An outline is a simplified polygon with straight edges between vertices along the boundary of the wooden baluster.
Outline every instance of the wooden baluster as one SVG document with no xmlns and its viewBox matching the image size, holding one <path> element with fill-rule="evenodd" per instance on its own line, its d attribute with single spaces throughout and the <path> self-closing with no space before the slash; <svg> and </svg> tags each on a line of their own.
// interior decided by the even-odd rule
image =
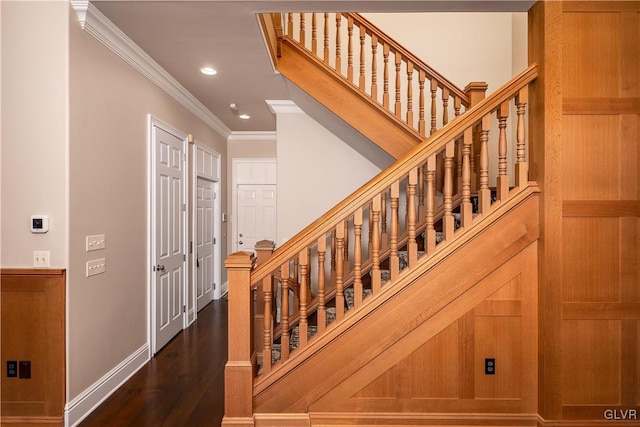
<svg viewBox="0 0 640 427">
<path fill-rule="evenodd" d="M 387 191 L 383 191 L 381 195 L 381 251 L 385 251 L 387 249 L 388 245 L 387 219 Z"/>
<path fill-rule="evenodd" d="M 442 118 L 443 126 L 447 126 L 449 119 L 449 115 L 448 104 L 450 95 L 449 93 L 449 89 L 447 88 L 443 88 L 442 93 L 443 109 L 443 113 Z"/>
<path fill-rule="evenodd" d="M 318 239 L 317 249 L 318 251 L 318 298 L 317 321 L 317 331 L 318 337 L 324 333 L 326 326 L 325 287 L 326 289 L 325 266 L 326 238 L 325 234 Z"/>
<path fill-rule="evenodd" d="M 461 105 L 461 98 L 457 97 L 459 96 L 454 96 L 454 113 L 455 117 L 458 117 L 460 115 Z"/>
<path fill-rule="evenodd" d="M 454 165 L 456 173 L 456 184 L 454 187 L 457 191 L 453 194 L 461 194 L 462 190 L 463 162 L 463 137 L 461 137 L 455 140 L 455 149 L 456 157 Z"/>
<path fill-rule="evenodd" d="M 491 125 L 491 117 L 487 115 L 482 118 L 480 129 L 480 157 L 479 161 L 480 173 L 480 187 L 478 193 L 478 209 L 479 213 L 484 214 L 488 213 L 491 203 L 491 193 L 488 186 L 489 178 L 488 136 Z"/>
<path fill-rule="evenodd" d="M 425 99 L 424 88 L 426 76 L 425 71 L 421 69 L 419 72 L 419 115 L 418 130 L 421 135 L 426 136 L 425 133 L 426 132 L 425 127 Z"/>
<path fill-rule="evenodd" d="M 425 220 L 426 216 L 425 193 L 425 172 L 426 164 L 424 164 L 418 168 L 418 220 L 418 224 L 423 224 Z"/>
<path fill-rule="evenodd" d="M 296 256 L 293 261 L 293 275 L 292 279 L 294 288 L 293 289 L 294 298 L 293 299 L 293 313 L 294 315 L 298 314 L 300 298 L 299 299 L 300 294 L 300 290 L 299 267 L 299 260 Z"/>
<path fill-rule="evenodd" d="M 434 77 L 431 80 L 430 92 L 431 90 L 431 126 L 430 135 L 436 132 L 437 121 L 436 116 L 437 114 L 436 101 L 437 81 Z"/>
<path fill-rule="evenodd" d="M 381 286 L 380 257 L 380 229 L 379 225 L 381 205 L 381 195 L 379 194 L 374 197 L 372 207 L 372 222 L 370 223 L 370 227 L 373 231 L 373 238 L 371 243 L 372 251 L 372 268 L 371 272 L 372 284 L 372 294 L 376 295 L 380 292 Z"/>
<path fill-rule="evenodd" d="M 324 13 L 324 30 L 323 35 L 324 41 L 323 45 L 324 49 L 323 54 L 323 59 L 324 63 L 328 65 L 329 63 L 329 13 Z"/>
<path fill-rule="evenodd" d="M 317 13 L 313 12 L 312 15 L 312 52 L 314 56 L 317 56 Z"/>
<path fill-rule="evenodd" d="M 338 73 L 342 75 L 342 65 L 341 61 L 342 57 L 341 48 L 341 35 L 340 31 L 341 27 L 341 13 L 335 13 L 336 25 L 336 45 L 335 56 L 336 54 L 335 63 L 335 68 Z"/>
<path fill-rule="evenodd" d="M 507 175 L 507 142 L 506 129 L 509 112 L 509 102 L 504 102 L 498 110 L 499 132 L 498 161 L 498 172 L 496 188 L 497 192 L 497 200 L 504 201 L 507 197 L 509 190 L 509 178 Z"/>
<path fill-rule="evenodd" d="M 413 86 L 412 82 L 413 76 L 414 64 L 411 62 L 407 62 L 407 71 L 406 69 L 407 77 L 407 103 L 406 122 L 410 127 L 414 128 L 414 124 L 413 99 Z"/>
<path fill-rule="evenodd" d="M 304 47 L 305 47 L 306 41 L 306 18 L 305 13 L 300 13 L 300 18 L 299 22 L 300 28 L 299 27 L 300 40 L 300 44 Z"/>
<path fill-rule="evenodd" d="M 349 15 L 348 20 L 348 47 L 347 70 L 347 78 L 349 82 L 353 82 L 353 25 L 354 27 L 353 17 Z"/>
<path fill-rule="evenodd" d="M 390 270 L 390 276 L 391 280 L 395 280 L 399 273 L 398 241 L 399 219 L 399 182 L 395 181 L 391 186 L 390 195 L 390 254 L 389 258 Z"/>
<path fill-rule="evenodd" d="M 369 237 L 367 251 L 367 258 L 370 262 L 372 259 L 372 248 L 373 234 L 373 230 L 371 226 L 373 219 L 373 202 L 372 200 L 369 204 L 368 215 L 368 233 Z"/>
<path fill-rule="evenodd" d="M 426 165 L 426 222 L 425 237 L 426 241 L 425 246 L 426 252 L 430 254 L 433 253 L 436 247 L 436 233 L 434 225 L 435 199 L 435 184 L 436 160 L 436 155 L 434 154 L 428 157 Z"/>
<path fill-rule="evenodd" d="M 477 183 L 478 175 L 476 172 L 476 167 L 477 167 L 475 159 L 476 157 L 475 147 L 480 146 L 476 142 L 478 134 L 477 129 L 480 127 L 476 125 L 476 126 L 472 127 L 472 139 L 470 149 L 470 175 L 471 185 L 470 192 L 473 194 L 477 193 L 478 181 Z"/>
<path fill-rule="evenodd" d="M 362 244 L 361 239 L 363 216 L 363 212 L 362 208 L 357 208 L 354 214 L 354 267 L 353 271 L 354 275 L 354 285 L 353 289 L 354 295 L 354 303 L 355 307 L 359 307 L 362 302 L 362 293 L 363 291 L 361 267 L 362 263 Z"/>
<path fill-rule="evenodd" d="M 307 282 L 306 282 L 308 287 L 307 292 L 308 292 L 307 295 L 310 296 L 311 294 L 310 285 L 311 287 L 311 268 L 309 264 L 308 263 L 307 270 Z M 311 258 L 311 247 L 307 248 L 307 259 L 310 260 Z"/>
<path fill-rule="evenodd" d="M 330 273 L 330 282 L 332 286 L 336 284 L 336 233 L 335 229 L 331 229 L 331 257 L 330 264 L 331 262 Z"/>
<path fill-rule="evenodd" d="M 294 20 L 293 13 L 288 13 L 287 19 L 288 17 L 287 26 L 287 34 L 291 36 L 292 37 L 294 37 L 294 27 L 293 29 Z"/>
<path fill-rule="evenodd" d="M 298 328 L 299 326 L 299 349 L 306 347 L 308 335 L 307 305 L 307 290 L 309 286 L 307 279 L 308 261 L 309 261 L 307 248 L 306 248 L 299 252 L 300 274 L 301 278 L 300 289 L 300 301 L 299 306 L 300 318 Z"/>
<path fill-rule="evenodd" d="M 461 225 L 463 228 L 471 225 L 473 220 L 473 208 L 470 200 L 471 190 L 471 164 L 470 166 L 471 149 L 473 141 L 473 129 L 470 127 L 465 129 L 462 144 L 462 201 L 460 209 L 461 217 Z"/>
<path fill-rule="evenodd" d="M 263 373 L 267 373 L 270 372 L 272 365 L 272 342 L 273 332 L 272 307 L 272 276 L 268 275 L 263 281 L 264 311 L 263 342 Z"/>
<path fill-rule="evenodd" d="M 389 53 L 390 49 L 388 43 L 385 42 L 383 45 L 383 61 L 384 65 L 383 70 L 383 105 L 388 111 L 389 107 Z"/>
<path fill-rule="evenodd" d="M 407 192 L 407 218 L 408 240 L 407 246 L 408 254 L 408 263 L 409 267 L 414 267 L 417 261 L 416 223 L 416 202 L 415 202 L 417 179 L 417 168 L 413 168 L 409 173 Z"/>
<path fill-rule="evenodd" d="M 377 82 L 377 56 L 378 36 L 374 34 L 372 37 L 371 45 L 372 55 L 371 71 L 372 75 L 371 93 L 371 97 L 374 101 L 378 101 L 377 94 L 378 87 Z"/>
<path fill-rule="evenodd" d="M 528 101 L 528 86 L 521 89 L 516 97 L 517 115 L 517 141 L 515 174 L 516 178 L 516 186 L 523 187 L 528 184 L 528 164 L 526 160 L 526 138 L 525 119 L 526 105 Z"/>
<path fill-rule="evenodd" d="M 289 270 L 290 266 L 288 262 L 281 266 L 280 272 L 281 274 L 281 328 L 281 360 L 287 360 L 289 356 L 290 342 L 289 307 L 289 278 L 290 272 Z"/>
<path fill-rule="evenodd" d="M 350 271 L 350 267 L 349 244 L 349 220 L 344 220 L 344 245 L 343 259 L 344 261 L 343 266 L 343 270 L 344 276 L 343 277 L 348 275 Z"/>
<path fill-rule="evenodd" d="M 344 225 L 338 224 L 336 228 L 336 248 L 337 252 L 336 273 L 336 292 L 335 297 L 336 319 L 338 322 L 344 318 L 344 291 L 343 287 L 344 279 L 344 261 L 343 257 L 344 249 Z"/>
<path fill-rule="evenodd" d="M 362 22 L 359 26 L 360 53 L 360 57 L 359 80 L 359 86 L 360 90 L 364 92 L 366 87 L 365 70 L 365 43 L 366 29 Z"/>
<path fill-rule="evenodd" d="M 395 105 L 394 112 L 397 118 L 401 118 L 402 109 L 401 106 L 401 72 L 402 55 L 397 50 L 394 54 L 395 58 L 395 71 L 396 75 L 395 76 Z"/>
<path fill-rule="evenodd" d="M 444 205 L 443 228 L 444 240 L 448 242 L 448 241 L 452 240 L 455 229 L 454 223 L 455 223 L 452 213 L 453 178 L 453 160 L 455 153 L 455 141 L 450 141 L 446 146 L 445 150 L 444 181 Z"/>
</svg>

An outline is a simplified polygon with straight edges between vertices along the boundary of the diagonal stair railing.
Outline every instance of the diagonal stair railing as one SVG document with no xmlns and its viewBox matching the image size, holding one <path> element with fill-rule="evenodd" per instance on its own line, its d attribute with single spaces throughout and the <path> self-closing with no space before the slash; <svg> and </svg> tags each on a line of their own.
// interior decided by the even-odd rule
<svg viewBox="0 0 640 427">
<path fill-rule="evenodd" d="M 225 418 L 229 420 L 251 417 L 253 389 L 275 380 L 296 363 L 296 354 L 313 350 L 314 344 L 360 310 L 365 310 L 368 303 L 398 282 L 406 272 L 416 268 L 470 230 L 507 200 L 526 190 L 529 186 L 526 138 L 526 123 L 529 85 L 537 78 L 537 66 L 532 65 L 511 81 L 467 111 L 463 116 L 440 129 L 393 164 L 276 250 L 269 259 L 256 266 L 253 255 L 243 252 L 230 255 L 226 262 L 229 274 L 229 355 L 226 369 Z M 256 293 L 264 306 L 262 324 L 253 326 L 254 301 Z M 460 154 L 461 174 L 458 178 L 454 172 L 456 155 Z M 514 170 L 508 171 L 508 156 L 515 153 Z M 498 124 L 496 138 L 490 138 L 492 120 Z M 472 146 L 480 154 L 472 169 Z M 495 185 L 490 186 L 489 175 L 495 175 Z M 435 179 L 439 173 L 443 178 L 441 185 Z M 511 110 L 515 112 L 514 120 L 508 121 Z M 497 153 L 496 158 L 490 159 L 489 153 Z M 441 155 L 444 162 L 435 161 Z"/>
<path fill-rule="evenodd" d="M 358 13 L 293 13 L 260 15 L 262 25 L 276 68 L 310 95 L 333 111 L 390 154 L 397 158 L 426 137 L 462 114 L 483 97 L 486 90 L 486 83 L 472 82 L 462 90 Z M 386 132 L 362 123 L 362 116 L 351 119 L 350 114 L 357 104 L 373 110 L 368 122 L 384 121 L 396 125 L 398 134 L 404 136 L 390 147 L 380 143 L 377 139 Z M 363 104 L 358 104 L 345 100 L 345 95 L 338 91 L 338 87 L 348 91 Z M 311 70 L 321 70 L 324 75 L 321 79 L 311 75 Z M 303 59 L 314 65 L 301 69 Z M 330 81 L 338 86 L 328 86 Z"/>
</svg>

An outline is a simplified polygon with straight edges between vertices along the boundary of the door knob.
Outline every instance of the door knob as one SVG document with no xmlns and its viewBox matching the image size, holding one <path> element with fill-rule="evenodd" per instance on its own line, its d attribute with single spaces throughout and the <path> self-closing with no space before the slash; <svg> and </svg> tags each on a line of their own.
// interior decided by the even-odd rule
<svg viewBox="0 0 640 427">
<path fill-rule="evenodd" d="M 164 271 L 165 269 L 164 265 L 159 264 L 156 266 L 156 270 L 159 271 Z"/>
<path fill-rule="evenodd" d="M 239 233 L 239 237 L 243 237 L 243 236 L 242 232 L 240 235 Z"/>
<path fill-rule="evenodd" d="M 239 244 L 242 245 L 243 243 L 243 241 L 239 241 Z"/>
</svg>

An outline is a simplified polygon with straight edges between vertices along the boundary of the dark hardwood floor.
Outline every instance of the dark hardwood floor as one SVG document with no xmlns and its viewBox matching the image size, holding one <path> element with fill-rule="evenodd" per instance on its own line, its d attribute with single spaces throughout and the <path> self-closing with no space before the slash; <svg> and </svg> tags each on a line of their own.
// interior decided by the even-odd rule
<svg viewBox="0 0 640 427">
<path fill-rule="evenodd" d="M 222 420 L 224 407 L 224 367 L 227 356 L 227 331 L 228 319 L 227 312 L 228 304 L 226 300 L 222 299 L 211 303 L 199 312 L 197 321 L 167 344 L 157 355 L 81 423 L 79 427 L 110 426 L 219 426 Z"/>
</svg>

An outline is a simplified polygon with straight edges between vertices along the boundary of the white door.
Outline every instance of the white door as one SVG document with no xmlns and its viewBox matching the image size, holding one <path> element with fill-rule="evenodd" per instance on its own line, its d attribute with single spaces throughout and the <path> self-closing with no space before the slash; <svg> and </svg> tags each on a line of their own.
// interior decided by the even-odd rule
<svg viewBox="0 0 640 427">
<path fill-rule="evenodd" d="M 196 285 L 196 291 L 197 311 L 199 311 L 211 301 L 213 300 L 214 294 L 214 287 L 213 289 L 214 278 L 214 204 L 216 196 L 215 183 L 198 177 L 196 192 L 196 225 L 197 229 L 196 244 L 196 272 L 197 276 Z"/>
<path fill-rule="evenodd" d="M 152 282 L 154 309 L 152 314 L 154 335 L 153 346 L 154 354 L 183 329 L 185 272 L 186 260 L 184 247 L 185 207 L 184 185 L 185 181 L 185 160 L 184 141 L 160 128 L 153 126 L 154 137 L 155 195 L 155 211 L 153 215 L 155 220 L 155 242 L 153 250 L 153 277 Z"/>
<path fill-rule="evenodd" d="M 275 242 L 276 236 L 276 185 L 238 185 L 238 199 L 237 203 L 238 209 L 238 221 L 236 241 L 238 250 L 250 251 L 254 251 L 256 242 L 262 240 L 270 240 Z"/>
</svg>

